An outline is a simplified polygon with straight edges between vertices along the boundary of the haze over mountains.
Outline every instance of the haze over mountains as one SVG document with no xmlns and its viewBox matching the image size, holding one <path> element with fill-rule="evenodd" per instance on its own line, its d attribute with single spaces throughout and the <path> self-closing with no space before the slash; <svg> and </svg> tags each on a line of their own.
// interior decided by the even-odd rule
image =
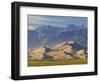
<svg viewBox="0 0 100 82">
<path fill-rule="evenodd" d="M 61 27 L 50 25 L 42 25 L 44 24 L 40 25 L 39 24 L 35 25 L 35 27 L 39 27 L 33 30 L 31 29 L 28 30 L 28 48 L 35 48 L 46 47 L 48 48 L 58 44 L 62 43 L 66 41 L 68 42 L 69 41 L 73 41 L 76 43 L 74 44 L 73 45 L 76 50 L 80 48 L 81 47 L 83 47 L 86 51 L 87 49 L 87 37 L 88 39 L 87 34 L 87 29 L 84 25 L 78 26 L 74 24 L 69 24 L 69 25 L 65 27 Z M 33 26 L 34 28 L 34 25 L 32 25 Z"/>
</svg>

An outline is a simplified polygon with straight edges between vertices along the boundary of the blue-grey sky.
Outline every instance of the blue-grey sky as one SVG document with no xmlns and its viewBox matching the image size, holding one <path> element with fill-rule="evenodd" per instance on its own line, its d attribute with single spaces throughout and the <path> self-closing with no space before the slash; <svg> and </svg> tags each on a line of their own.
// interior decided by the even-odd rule
<svg viewBox="0 0 100 82">
<path fill-rule="evenodd" d="M 61 27 L 66 27 L 70 24 L 74 24 L 78 26 L 83 26 L 84 25 L 87 29 L 88 19 L 87 17 L 82 17 L 68 16 L 54 16 L 40 15 L 28 15 L 28 28 L 29 30 L 33 30 L 39 27 L 38 25 L 51 25 Z"/>
</svg>

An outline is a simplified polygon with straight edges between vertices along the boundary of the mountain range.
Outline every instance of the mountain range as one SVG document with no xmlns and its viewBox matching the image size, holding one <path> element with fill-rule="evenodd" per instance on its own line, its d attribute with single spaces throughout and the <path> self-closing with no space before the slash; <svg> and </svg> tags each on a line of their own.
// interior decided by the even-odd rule
<svg viewBox="0 0 100 82">
<path fill-rule="evenodd" d="M 36 25 L 39 27 L 34 30 L 28 30 L 28 48 L 32 48 L 45 47 L 51 47 L 55 45 L 59 44 L 65 41 L 73 41 L 77 43 L 77 44 L 72 45 L 76 48 L 74 49 L 78 49 L 79 46 L 76 45 L 78 44 L 83 47 L 84 47 L 85 50 L 87 50 L 87 37 L 88 39 L 87 34 L 87 28 L 83 26 L 85 25 L 79 26 L 77 26 L 73 24 L 69 24 L 68 26 L 64 27 L 60 27 L 49 25 Z"/>
</svg>

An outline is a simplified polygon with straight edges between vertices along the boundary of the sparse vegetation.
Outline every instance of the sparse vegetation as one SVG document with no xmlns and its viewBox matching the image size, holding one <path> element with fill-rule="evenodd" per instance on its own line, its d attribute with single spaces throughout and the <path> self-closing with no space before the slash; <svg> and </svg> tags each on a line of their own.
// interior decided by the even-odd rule
<svg viewBox="0 0 100 82">
<path fill-rule="evenodd" d="M 28 60 L 28 66 L 47 66 L 60 65 L 70 65 L 83 64 L 87 64 L 88 63 L 87 59 L 71 59 L 67 60 Z"/>
</svg>

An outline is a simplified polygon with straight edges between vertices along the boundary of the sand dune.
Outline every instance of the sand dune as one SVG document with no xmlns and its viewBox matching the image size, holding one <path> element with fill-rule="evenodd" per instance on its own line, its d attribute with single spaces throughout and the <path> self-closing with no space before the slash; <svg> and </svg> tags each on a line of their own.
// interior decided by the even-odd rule
<svg viewBox="0 0 100 82">
<path fill-rule="evenodd" d="M 44 48 L 45 47 L 35 48 L 36 49 L 30 48 L 28 49 L 28 53 L 29 59 L 42 60 L 43 60 L 44 56 L 47 56 L 52 57 L 50 58 L 56 60 L 61 59 L 73 59 L 77 58 L 82 59 L 86 59 L 86 57 L 87 53 L 86 55 L 84 49 L 81 49 L 77 51 L 73 50 L 73 47 L 69 44 L 74 44 L 74 41 L 65 42 L 67 41 L 63 42 L 54 46 L 54 47 L 49 48 L 49 50 L 47 53 L 47 48 L 46 47 Z M 49 57 L 44 57 L 47 58 Z"/>
</svg>

